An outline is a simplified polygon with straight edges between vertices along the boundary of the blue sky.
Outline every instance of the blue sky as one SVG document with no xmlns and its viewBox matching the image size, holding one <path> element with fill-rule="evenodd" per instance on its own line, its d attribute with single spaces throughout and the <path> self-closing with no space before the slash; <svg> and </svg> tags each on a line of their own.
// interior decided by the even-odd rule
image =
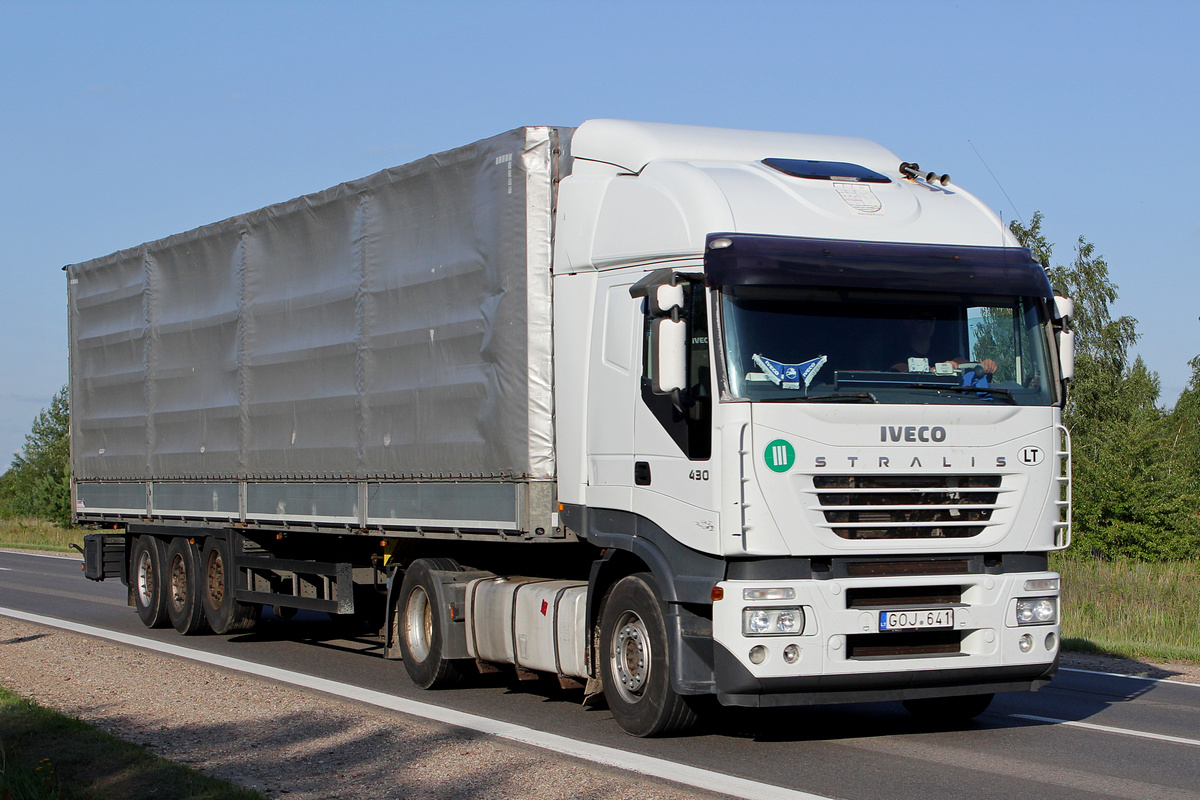
<svg viewBox="0 0 1200 800">
<path fill-rule="evenodd" d="M 1010 2 L 451 2 L 0 2 L 0 463 L 20 447 L 34 417 L 67 379 L 65 285 L 61 267 L 326 187 L 525 124 L 576 125 L 588 118 L 605 117 L 861 136 L 880 142 L 903 158 L 951 176 L 1010 220 L 1042 211 L 1058 263 L 1068 261 L 1079 234 L 1096 244 L 1121 292 L 1116 311 L 1139 319 L 1139 352 L 1162 379 L 1164 400 L 1171 403 L 1190 377 L 1187 361 L 1200 353 L 1196 275 L 1200 254 L 1200 204 L 1197 200 L 1200 62 L 1194 51 L 1200 3 Z"/>
</svg>

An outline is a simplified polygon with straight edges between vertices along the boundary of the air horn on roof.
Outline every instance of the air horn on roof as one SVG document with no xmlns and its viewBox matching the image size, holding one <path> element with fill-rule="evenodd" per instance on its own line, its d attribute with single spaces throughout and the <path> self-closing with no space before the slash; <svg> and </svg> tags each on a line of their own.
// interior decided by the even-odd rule
<svg viewBox="0 0 1200 800">
<path fill-rule="evenodd" d="M 901 174 L 908 180 L 915 180 L 923 178 L 929 185 L 938 184 L 945 186 L 949 184 L 950 180 L 950 176 L 946 173 L 939 177 L 935 172 L 922 173 L 919 164 L 915 162 L 901 162 L 899 169 Z"/>
</svg>

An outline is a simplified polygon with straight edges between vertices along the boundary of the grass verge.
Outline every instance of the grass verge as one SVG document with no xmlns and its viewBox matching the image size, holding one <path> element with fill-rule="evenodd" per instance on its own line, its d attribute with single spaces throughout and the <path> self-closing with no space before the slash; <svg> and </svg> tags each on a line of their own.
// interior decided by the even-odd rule
<svg viewBox="0 0 1200 800">
<path fill-rule="evenodd" d="M 74 543 L 82 547 L 85 531 L 81 528 L 64 529 L 56 524 L 32 518 L 0 518 L 0 547 L 61 552 L 73 552 L 68 544 Z"/>
<path fill-rule="evenodd" d="M 96 798 L 121 798 L 129 800 L 170 797 L 185 800 L 266 800 L 263 794 L 237 787 L 146 752 L 142 747 L 125 742 L 71 717 L 43 707 L 0 688 L 0 797 L 13 800 L 92 800 Z"/>
<path fill-rule="evenodd" d="M 1065 554 L 1055 554 L 1050 567 L 1062 574 L 1063 615 L 1062 624 L 1063 646 L 1069 650 L 1099 652 L 1139 659 L 1200 661 L 1200 561 L 1150 563 L 1127 560 L 1105 561 Z"/>
</svg>

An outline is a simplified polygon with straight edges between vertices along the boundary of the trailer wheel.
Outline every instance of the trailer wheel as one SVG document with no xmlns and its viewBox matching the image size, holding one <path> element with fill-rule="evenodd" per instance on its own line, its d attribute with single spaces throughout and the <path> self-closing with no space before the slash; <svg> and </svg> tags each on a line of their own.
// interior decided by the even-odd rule
<svg viewBox="0 0 1200 800">
<path fill-rule="evenodd" d="M 902 703 L 906 710 L 915 717 L 925 722 L 942 725 L 952 725 L 968 722 L 983 713 L 989 706 L 994 696 L 992 693 L 974 695 L 928 698 L 904 700 Z"/>
<path fill-rule="evenodd" d="M 394 635 L 400 646 L 402 659 L 406 670 L 414 683 L 424 689 L 447 688 L 458 683 L 463 676 L 455 662 L 442 657 L 441 624 L 440 615 L 445 612 L 437 606 L 435 580 L 431 574 L 433 570 L 461 569 L 456 563 L 448 559 L 417 559 L 407 569 L 401 586 L 400 597 L 393 617 Z"/>
<path fill-rule="evenodd" d="M 162 542 L 153 536 L 138 536 L 134 542 L 131 555 L 130 574 L 130 584 L 137 612 L 144 625 L 150 628 L 166 627 L 169 623 L 166 607 L 166 595 L 164 569 L 165 554 Z"/>
<path fill-rule="evenodd" d="M 202 632 L 208 629 L 202 606 L 203 583 L 200 573 L 200 559 L 197 547 L 187 537 L 173 537 L 167 549 L 166 576 L 167 613 L 171 623 L 180 634 L 189 635 Z"/>
<path fill-rule="evenodd" d="M 600 615 L 600 667 L 605 697 L 616 721 L 629 735 L 648 737 L 680 732 L 693 725 L 699 717 L 686 697 L 676 693 L 671 685 L 666 630 L 661 603 L 653 577 L 646 572 L 621 578 L 608 592 Z"/>
<path fill-rule="evenodd" d="M 234 598 L 235 577 L 232 571 L 229 544 L 227 540 L 211 537 L 206 540 L 202 552 L 202 565 L 201 580 L 203 587 L 201 594 L 204 616 L 214 632 L 218 634 L 226 634 L 250 629 L 259 621 L 262 605 L 240 602 Z"/>
</svg>

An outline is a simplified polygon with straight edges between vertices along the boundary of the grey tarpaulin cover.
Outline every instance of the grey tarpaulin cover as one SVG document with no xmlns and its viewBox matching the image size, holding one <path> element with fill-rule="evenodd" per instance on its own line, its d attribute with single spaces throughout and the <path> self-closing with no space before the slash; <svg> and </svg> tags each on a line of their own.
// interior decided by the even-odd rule
<svg viewBox="0 0 1200 800">
<path fill-rule="evenodd" d="M 69 287 L 73 470 L 79 480 L 508 478 L 543 479 L 554 477 L 552 396 L 550 268 L 556 137 L 570 129 L 523 128 L 307 196 L 67 268 Z"/>
</svg>

